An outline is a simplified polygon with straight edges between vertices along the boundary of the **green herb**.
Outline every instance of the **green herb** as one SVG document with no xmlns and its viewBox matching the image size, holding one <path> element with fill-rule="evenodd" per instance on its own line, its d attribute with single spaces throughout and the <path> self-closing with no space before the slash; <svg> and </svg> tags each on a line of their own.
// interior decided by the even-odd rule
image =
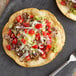
<svg viewBox="0 0 76 76">
<path fill-rule="evenodd" d="M 41 17 L 35 16 L 36 21 L 37 20 L 41 20 Z"/>
</svg>

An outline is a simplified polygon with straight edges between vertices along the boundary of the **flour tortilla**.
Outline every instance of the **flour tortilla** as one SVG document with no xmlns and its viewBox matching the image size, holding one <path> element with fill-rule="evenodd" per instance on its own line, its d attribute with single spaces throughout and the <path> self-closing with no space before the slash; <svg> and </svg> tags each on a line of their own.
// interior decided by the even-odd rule
<svg viewBox="0 0 76 76">
<path fill-rule="evenodd" d="M 26 8 L 28 9 L 24 9 L 17 12 L 12 15 L 9 19 L 9 20 L 4 27 L 2 34 L 3 40 L 3 47 L 7 55 L 12 58 L 15 62 L 21 66 L 26 67 L 36 67 L 41 66 L 47 64 L 53 60 L 61 50 L 62 49 L 65 42 L 65 33 L 63 28 L 56 18 L 53 14 L 46 10 L 39 10 L 35 8 Z M 56 28 L 57 26 L 58 34 L 59 34 L 58 39 L 58 44 L 57 42 L 58 47 L 57 45 L 58 49 L 56 53 L 55 53 L 51 51 L 48 53 L 47 59 L 43 59 L 40 57 L 39 56 L 39 60 L 33 60 L 26 62 L 23 61 L 22 63 L 19 58 L 15 53 L 15 52 L 11 50 L 12 51 L 8 51 L 6 47 L 6 46 L 8 43 L 7 42 L 4 38 L 4 34 L 8 33 L 7 32 L 8 26 L 10 26 L 12 24 L 14 20 L 17 16 L 23 14 L 21 13 L 26 12 L 33 15 L 38 16 L 43 16 L 44 17 L 45 16 L 49 18 L 49 19 L 53 21 L 53 23 L 55 26 Z"/>
<path fill-rule="evenodd" d="M 69 10 L 70 9 L 66 6 L 61 5 L 60 2 L 63 0 L 56 0 L 57 5 L 61 12 L 67 17 L 72 20 L 76 21 L 76 15 L 75 15 L 70 12 L 68 12 Z"/>
</svg>

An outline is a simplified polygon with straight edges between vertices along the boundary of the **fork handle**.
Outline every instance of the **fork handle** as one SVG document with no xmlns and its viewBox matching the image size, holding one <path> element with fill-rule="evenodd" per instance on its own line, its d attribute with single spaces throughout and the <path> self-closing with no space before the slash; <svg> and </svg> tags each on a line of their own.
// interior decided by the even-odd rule
<svg viewBox="0 0 76 76">
<path fill-rule="evenodd" d="M 71 62 L 69 60 L 67 61 L 59 68 L 55 71 L 48 76 L 54 76 L 60 71 L 67 65 Z"/>
</svg>

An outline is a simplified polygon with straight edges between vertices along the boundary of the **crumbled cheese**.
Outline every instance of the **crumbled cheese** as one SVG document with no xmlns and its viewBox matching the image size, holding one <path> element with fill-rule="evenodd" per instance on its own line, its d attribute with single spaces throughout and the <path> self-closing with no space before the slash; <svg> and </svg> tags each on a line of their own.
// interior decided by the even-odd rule
<svg viewBox="0 0 76 76">
<path fill-rule="evenodd" d="M 76 3 L 76 0 L 72 0 L 73 3 Z"/>
<path fill-rule="evenodd" d="M 43 53 L 44 52 L 40 49 L 37 49 L 42 55 Z"/>
<path fill-rule="evenodd" d="M 34 20 L 32 24 L 32 28 L 33 27 L 40 22 L 36 21 L 38 20 Z"/>
</svg>

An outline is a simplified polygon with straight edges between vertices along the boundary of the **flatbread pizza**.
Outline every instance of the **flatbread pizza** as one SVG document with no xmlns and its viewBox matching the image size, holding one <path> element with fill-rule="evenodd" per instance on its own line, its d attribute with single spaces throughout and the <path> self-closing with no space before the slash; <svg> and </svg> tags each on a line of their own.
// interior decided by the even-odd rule
<svg viewBox="0 0 76 76">
<path fill-rule="evenodd" d="M 76 21 L 76 0 L 56 0 L 57 5 L 61 12 L 68 18 L 72 20 Z"/>
<path fill-rule="evenodd" d="M 41 66 L 47 64 L 53 60 L 58 54 L 62 49 L 64 45 L 65 41 L 65 34 L 64 30 L 62 26 L 56 18 L 52 13 L 46 10 L 39 10 L 35 8 L 26 8 L 28 9 L 24 9 L 19 11 L 15 13 L 10 17 L 8 22 L 5 25 L 3 29 L 2 35 L 3 39 L 3 47 L 7 55 L 12 58 L 15 62 L 21 66 L 26 67 L 36 67 Z"/>
</svg>

